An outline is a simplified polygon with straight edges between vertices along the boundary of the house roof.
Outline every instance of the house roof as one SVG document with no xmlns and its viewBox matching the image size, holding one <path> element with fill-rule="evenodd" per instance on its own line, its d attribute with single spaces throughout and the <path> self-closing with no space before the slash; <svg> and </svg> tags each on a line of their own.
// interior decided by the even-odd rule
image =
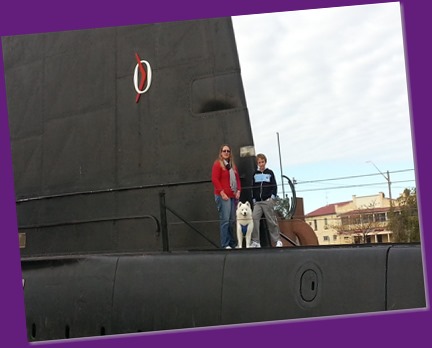
<svg viewBox="0 0 432 348">
<path fill-rule="evenodd" d="M 353 210 L 339 214 L 339 216 L 350 216 L 354 215 L 371 214 L 386 212 L 390 210 L 390 207 L 376 207 L 378 208 L 359 209 Z"/>
<path fill-rule="evenodd" d="M 344 201 L 346 202 L 333 203 L 317 209 L 309 213 L 305 216 L 306 218 L 310 217 L 314 217 L 328 215 L 336 214 L 336 206 L 341 206 L 350 203 L 350 201 Z"/>
<path fill-rule="evenodd" d="M 349 201 L 347 202 L 343 202 L 331 204 L 317 209 L 306 215 L 305 218 L 317 217 L 321 216 L 332 215 L 336 215 L 336 206 L 342 206 L 351 202 Z M 391 209 L 388 207 L 376 207 L 378 208 L 364 209 L 358 209 L 347 211 L 343 213 L 340 213 L 337 215 L 341 217 L 346 216 L 359 215 L 367 213 L 375 213 L 386 212 Z"/>
</svg>

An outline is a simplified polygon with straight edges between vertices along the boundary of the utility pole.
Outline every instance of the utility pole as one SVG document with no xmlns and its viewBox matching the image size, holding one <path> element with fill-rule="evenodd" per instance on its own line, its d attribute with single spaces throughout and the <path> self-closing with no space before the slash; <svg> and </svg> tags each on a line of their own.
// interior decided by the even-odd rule
<svg viewBox="0 0 432 348">
<path fill-rule="evenodd" d="M 392 198 L 391 187 L 391 183 L 390 174 L 388 170 L 387 171 L 387 175 L 386 175 L 382 172 L 381 171 L 373 162 L 369 160 L 370 161 L 366 161 L 366 163 L 371 163 L 378 171 L 386 180 L 388 185 L 388 189 L 390 202 L 390 206 L 392 207 Z"/>
<path fill-rule="evenodd" d="M 283 199 L 285 199 L 285 193 L 283 179 L 283 172 L 282 165 L 281 152 L 280 147 L 279 134 L 277 131 L 277 138 L 279 154 L 280 167 L 281 175 L 282 194 Z"/>
</svg>

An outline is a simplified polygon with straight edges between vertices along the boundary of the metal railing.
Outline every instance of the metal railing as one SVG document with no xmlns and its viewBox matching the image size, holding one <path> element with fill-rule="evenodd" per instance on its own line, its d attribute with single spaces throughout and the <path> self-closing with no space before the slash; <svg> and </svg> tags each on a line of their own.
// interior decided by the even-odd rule
<svg viewBox="0 0 432 348">
<path fill-rule="evenodd" d="M 159 194 L 160 208 L 160 212 L 161 228 L 163 247 L 163 251 L 169 251 L 169 242 L 168 229 L 167 216 L 166 212 L 168 211 L 170 212 L 182 221 L 189 227 L 194 231 L 200 235 L 216 248 L 220 247 L 216 244 L 201 232 L 194 226 L 179 214 L 167 205 L 166 206 L 165 193 L 166 192 L 162 191 Z"/>
</svg>

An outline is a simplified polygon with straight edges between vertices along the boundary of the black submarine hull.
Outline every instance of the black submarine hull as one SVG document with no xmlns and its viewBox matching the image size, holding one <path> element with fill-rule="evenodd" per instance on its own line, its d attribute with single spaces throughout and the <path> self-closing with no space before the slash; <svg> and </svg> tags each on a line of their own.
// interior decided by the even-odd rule
<svg viewBox="0 0 432 348">
<path fill-rule="evenodd" d="M 420 245 L 398 245 L 322 247 L 239 249 L 228 251 L 204 251 L 119 255 L 87 255 L 22 261 L 28 336 L 30 341 L 73 338 L 87 336 L 97 336 L 238 324 L 398 310 L 426 307 Z"/>
</svg>

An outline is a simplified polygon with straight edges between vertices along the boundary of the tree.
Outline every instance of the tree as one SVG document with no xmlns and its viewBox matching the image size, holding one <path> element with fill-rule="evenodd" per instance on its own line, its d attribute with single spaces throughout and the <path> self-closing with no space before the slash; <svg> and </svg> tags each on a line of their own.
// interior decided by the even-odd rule
<svg viewBox="0 0 432 348">
<path fill-rule="evenodd" d="M 399 207 L 398 211 L 394 211 L 389 214 L 389 228 L 393 233 L 393 241 L 396 242 L 406 243 L 415 242 L 420 242 L 420 233 L 416 192 L 416 188 L 406 188 L 396 201 Z"/>
<path fill-rule="evenodd" d="M 387 224 L 387 223 L 376 218 L 376 203 L 375 201 L 366 206 L 363 206 L 356 210 L 348 212 L 341 217 L 341 223 L 329 226 L 336 230 L 339 234 L 350 235 L 352 238 L 354 243 L 358 244 L 362 244 L 368 243 L 368 236 L 375 231 L 385 229 Z"/>
</svg>

